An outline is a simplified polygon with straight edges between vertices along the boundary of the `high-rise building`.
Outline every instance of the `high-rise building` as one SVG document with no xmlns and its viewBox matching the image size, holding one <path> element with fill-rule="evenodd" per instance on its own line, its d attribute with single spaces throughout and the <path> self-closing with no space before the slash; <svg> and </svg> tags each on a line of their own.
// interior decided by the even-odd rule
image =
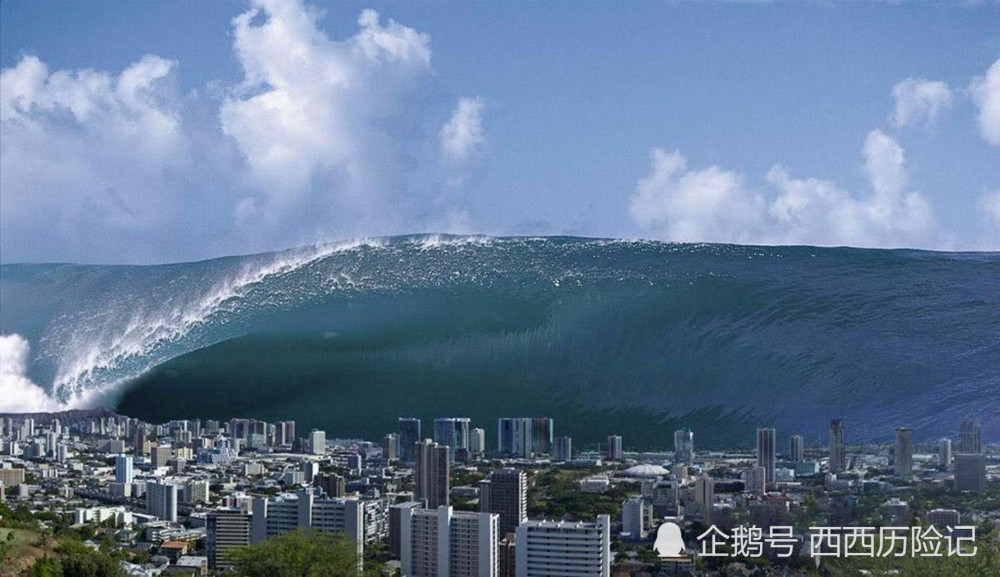
<svg viewBox="0 0 1000 577">
<path fill-rule="evenodd" d="M 383 438 L 382 445 L 383 458 L 387 461 L 394 461 L 398 459 L 398 434 L 389 433 Z"/>
<path fill-rule="evenodd" d="M 600 514 L 594 522 L 540 521 L 527 521 L 519 526 L 516 533 L 516 577 L 530 577 L 544 575 L 557 575 L 563 577 L 609 577 L 612 554 L 610 547 L 610 516 Z"/>
<path fill-rule="evenodd" d="M 449 505 L 434 509 L 406 508 L 400 510 L 401 536 L 400 540 L 402 575 L 408 577 L 497 577 L 499 572 L 498 553 L 498 518 L 496 514 L 455 511 Z"/>
<path fill-rule="evenodd" d="M 544 417 L 531 418 L 531 451 L 536 454 L 551 454 L 553 447 L 554 423 L 553 419 Z"/>
<path fill-rule="evenodd" d="M 694 445 L 693 432 L 688 428 L 684 428 L 674 432 L 674 461 L 678 463 L 682 463 L 690 465 L 693 464 L 694 454 Z"/>
<path fill-rule="evenodd" d="M 158 467 L 167 466 L 167 463 L 172 455 L 172 449 L 170 445 L 156 445 L 151 448 L 151 463 L 153 467 Z"/>
<path fill-rule="evenodd" d="M 178 489 L 177 485 L 168 483 L 152 482 L 146 482 L 146 503 L 147 513 L 156 517 L 162 520 L 173 522 L 177 522 L 177 513 Z"/>
<path fill-rule="evenodd" d="M 644 539 L 649 528 L 647 524 L 647 510 L 651 507 L 643 497 L 636 495 L 628 498 L 622 503 L 622 536 L 632 540 L 639 540 Z"/>
<path fill-rule="evenodd" d="M 488 478 L 480 482 L 480 512 L 494 513 L 499 515 L 499 528 L 502 535 L 515 531 L 518 525 L 527 519 L 527 477 L 524 471 L 513 468 L 506 468 L 492 471 Z"/>
<path fill-rule="evenodd" d="M 473 428 L 470 433 L 469 452 L 473 455 L 481 455 L 485 453 L 485 431 L 481 428 Z"/>
<path fill-rule="evenodd" d="M 959 436 L 959 441 L 957 453 L 966 454 L 977 454 L 982 452 L 981 429 L 981 424 L 979 420 L 974 418 L 962 420 L 960 427 Z"/>
<path fill-rule="evenodd" d="M 572 460 L 572 441 L 571 437 L 559 437 L 554 440 L 554 449 L 553 456 L 554 460 L 563 462 Z"/>
<path fill-rule="evenodd" d="M 440 506 L 450 505 L 450 453 L 447 446 L 442 446 L 428 439 L 424 439 L 416 446 L 416 465 L 414 473 L 415 479 L 415 499 L 424 500 L 428 509 L 435 509 Z"/>
<path fill-rule="evenodd" d="M 128 484 L 132 483 L 134 474 L 133 467 L 133 457 L 128 455 L 117 455 L 115 458 L 115 483 Z"/>
<path fill-rule="evenodd" d="M 453 458 L 457 449 L 468 449 L 470 426 L 470 418 L 437 418 L 434 422 L 434 441 L 440 445 L 449 447 L 450 453 Z"/>
<path fill-rule="evenodd" d="M 959 453 L 954 456 L 954 468 L 955 472 L 954 483 L 954 487 L 956 491 L 969 491 L 979 493 L 984 492 L 986 485 L 986 456 L 983 454 L 966 453 L 968 454 Z"/>
<path fill-rule="evenodd" d="M 842 472 L 846 469 L 846 450 L 845 427 L 844 423 L 842 419 L 831 419 L 829 431 L 829 460 L 830 472 L 835 474 Z"/>
<path fill-rule="evenodd" d="M 938 444 L 938 465 L 941 470 L 946 470 L 951 466 L 952 460 L 952 441 L 948 438 L 941 438 Z"/>
<path fill-rule="evenodd" d="M 745 492 L 750 493 L 754 495 L 761 496 L 766 493 L 766 481 L 767 477 L 765 467 L 761 466 L 756 466 L 745 470 L 742 474 L 742 478 L 744 482 L 744 488 Z"/>
<path fill-rule="evenodd" d="M 252 501 L 252 527 L 251 542 L 257 543 L 269 537 L 280 535 L 301 528 L 310 528 L 321 531 L 342 532 L 355 544 L 359 565 L 362 559 L 365 540 L 365 506 L 363 501 L 355 498 L 332 498 L 318 497 L 313 490 L 305 489 L 300 491 L 294 496 L 281 496 L 273 498 L 256 497 Z"/>
<path fill-rule="evenodd" d="M 401 540 L 403 509 L 420 508 L 424 507 L 421 501 L 408 501 L 406 502 L 394 504 L 389 507 L 388 518 L 388 553 L 394 558 L 401 558 Z"/>
<path fill-rule="evenodd" d="M 319 455 L 325 454 L 326 450 L 326 436 L 325 431 L 314 429 L 310 432 L 309 439 L 309 450 L 312 454 Z"/>
<path fill-rule="evenodd" d="M 694 499 L 695 503 L 702 508 L 702 521 L 710 524 L 715 498 L 714 488 L 715 484 L 714 479 L 706 475 L 701 475 L 695 481 L 694 488 L 695 492 Z"/>
<path fill-rule="evenodd" d="M 421 423 L 420 419 L 414 418 L 398 418 L 398 425 L 399 447 L 399 459 L 405 463 L 412 465 L 416 460 L 416 445 L 422 440 L 421 431 Z"/>
<path fill-rule="evenodd" d="M 896 428 L 896 435 L 893 465 L 893 474 L 900 477 L 912 475 L 912 455 L 911 430 L 904 427 Z"/>
<path fill-rule="evenodd" d="M 776 432 L 774 428 L 759 428 L 757 431 L 757 440 L 756 461 L 757 467 L 763 467 L 765 471 L 765 484 L 768 485 L 775 483 L 776 451 Z"/>
<path fill-rule="evenodd" d="M 219 508 L 210 511 L 207 517 L 207 545 L 209 568 L 213 569 L 226 570 L 232 568 L 232 563 L 227 555 L 230 550 L 251 544 L 252 527 L 250 515 L 240 509 L 226 508 Z"/>
<path fill-rule="evenodd" d="M 498 451 L 502 456 L 521 457 L 530 457 L 534 443 L 532 437 L 533 423 L 531 418 L 508 418 L 498 418 Z"/>
<path fill-rule="evenodd" d="M 802 462 L 804 459 L 804 438 L 800 435 L 791 435 L 789 442 L 789 460 L 792 462 Z"/>
<path fill-rule="evenodd" d="M 623 459 L 623 452 L 622 437 L 617 435 L 612 435 L 607 437 L 606 459 L 614 461 L 619 461 Z"/>
<path fill-rule="evenodd" d="M 325 495 L 332 498 L 337 498 L 344 497 L 346 492 L 346 482 L 345 478 L 339 475 L 331 473 L 320 473 L 314 476 L 314 485 L 322 490 Z"/>
</svg>

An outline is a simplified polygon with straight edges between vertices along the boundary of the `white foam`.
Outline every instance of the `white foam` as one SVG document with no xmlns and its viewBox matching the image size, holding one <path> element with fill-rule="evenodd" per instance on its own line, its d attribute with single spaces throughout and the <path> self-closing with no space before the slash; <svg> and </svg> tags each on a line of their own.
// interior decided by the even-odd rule
<svg viewBox="0 0 1000 577">
<path fill-rule="evenodd" d="M 43 388 L 34 383 L 27 375 L 27 371 L 30 352 L 30 342 L 19 334 L 0 335 L 0 412 L 42 412 L 57 411 L 63 408 L 61 404 L 46 394 Z"/>
</svg>

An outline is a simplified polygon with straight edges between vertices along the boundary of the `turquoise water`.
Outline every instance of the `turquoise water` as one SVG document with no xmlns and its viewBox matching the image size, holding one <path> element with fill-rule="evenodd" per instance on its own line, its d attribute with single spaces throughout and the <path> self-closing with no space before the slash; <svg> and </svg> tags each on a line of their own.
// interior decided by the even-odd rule
<svg viewBox="0 0 1000 577">
<path fill-rule="evenodd" d="M 979 415 L 988 439 L 1000 435 L 1000 255 L 794 247 L 692 245 L 565 238 L 402 237 L 184 264 L 141 267 L 54 265 L 5 265 L 0 268 L 0 331 L 24 335 L 33 346 L 28 375 L 68 405 L 104 404 L 152 421 L 183 416 L 296 419 L 306 427 L 324 427 L 330 435 L 376 437 L 393 429 L 396 416 L 469 416 L 492 436 L 497 416 L 536 415 L 556 418 L 556 435 L 571 434 L 578 445 L 598 442 L 609 433 L 622 433 L 630 446 L 670 446 L 674 428 L 691 425 L 700 446 L 751 443 L 756 425 L 776 425 L 781 437 L 798 432 L 819 443 L 832 416 L 846 418 L 850 440 L 888 439 L 894 426 L 910 426 L 920 440 L 955 433 L 961 417 Z"/>
</svg>

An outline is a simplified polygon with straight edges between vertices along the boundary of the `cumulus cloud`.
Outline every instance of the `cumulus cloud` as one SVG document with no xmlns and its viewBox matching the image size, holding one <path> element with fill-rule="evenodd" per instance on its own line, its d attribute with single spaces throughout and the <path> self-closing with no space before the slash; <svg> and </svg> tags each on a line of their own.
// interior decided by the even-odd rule
<svg viewBox="0 0 1000 577">
<path fill-rule="evenodd" d="M 939 247 L 944 242 L 936 232 L 929 205 L 920 194 L 907 190 L 904 151 L 895 140 L 877 129 L 867 135 L 863 151 L 870 192 L 858 198 L 831 182 L 812 178 L 796 180 L 782 165 L 776 165 L 767 173 L 767 185 L 758 190 L 748 186 L 742 174 L 715 166 L 702 169 L 688 169 L 686 158 L 679 152 L 668 153 L 660 149 L 653 149 L 651 173 L 640 181 L 630 201 L 630 214 L 640 228 L 661 239 L 683 242 L 723 242 L 757 244 L 799 244 L 889 247 L 894 246 Z"/>
<path fill-rule="evenodd" d="M 482 99 L 464 97 L 459 99 L 458 103 L 450 119 L 440 130 L 439 137 L 442 157 L 448 162 L 459 164 L 467 162 L 482 152 L 485 142 L 485 135 L 481 118 L 484 105 Z"/>
<path fill-rule="evenodd" d="M 317 26 L 321 13 L 297 1 L 255 0 L 249 10 L 234 19 L 234 51 L 246 77 L 221 107 L 221 129 L 235 140 L 249 167 L 257 196 L 240 202 L 235 213 L 242 222 L 259 215 L 265 225 L 279 226 L 294 220 L 297 226 L 334 222 L 346 227 L 364 225 L 367 230 L 391 231 L 394 225 L 384 220 L 400 214 L 385 209 L 393 203 L 407 202 L 408 176 L 418 167 L 417 150 L 426 103 L 423 87 L 431 75 L 430 36 L 390 20 L 383 24 L 374 10 L 365 10 L 357 20 L 358 32 L 343 40 L 332 40 Z"/>
<path fill-rule="evenodd" d="M 914 78 L 908 78 L 898 82 L 891 91 L 895 102 L 893 121 L 897 128 L 916 124 L 933 124 L 941 112 L 951 107 L 952 103 L 952 91 L 945 82 Z"/>
<path fill-rule="evenodd" d="M 1000 58 L 989 67 L 985 76 L 974 79 L 969 88 L 972 98 L 978 109 L 978 120 L 980 132 L 984 139 L 994 145 L 1000 145 Z"/>
<path fill-rule="evenodd" d="M 59 404 L 47 395 L 43 389 L 31 381 L 26 375 L 29 360 L 30 346 L 27 340 L 19 334 L 0 335 L 0 412 L 43 412 L 60 410 Z"/>
</svg>

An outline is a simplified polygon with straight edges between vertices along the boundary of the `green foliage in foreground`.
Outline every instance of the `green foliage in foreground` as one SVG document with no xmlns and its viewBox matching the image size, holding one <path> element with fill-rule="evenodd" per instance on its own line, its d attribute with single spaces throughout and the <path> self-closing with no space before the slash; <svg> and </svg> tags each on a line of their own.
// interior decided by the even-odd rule
<svg viewBox="0 0 1000 577">
<path fill-rule="evenodd" d="M 835 577 L 977 577 L 1000 575 L 1000 530 L 994 530 L 988 533 L 977 535 L 976 544 L 977 549 L 975 556 L 965 557 L 952 556 L 936 557 L 873 558 L 863 557 L 837 558 L 824 562 L 826 574 Z"/>
<path fill-rule="evenodd" d="M 309 530 L 299 530 L 267 539 L 260 543 L 232 550 L 228 553 L 229 559 L 233 562 L 236 576 L 243 577 L 354 577 L 377 574 L 377 568 L 368 566 L 364 572 L 359 569 L 355 543 L 343 534 Z"/>
<path fill-rule="evenodd" d="M 44 556 L 36 561 L 29 572 L 30 577 L 120 577 L 125 574 L 119 559 L 108 553 L 94 550 L 80 542 L 70 539 L 63 539 L 59 544 L 57 557 Z"/>
</svg>

